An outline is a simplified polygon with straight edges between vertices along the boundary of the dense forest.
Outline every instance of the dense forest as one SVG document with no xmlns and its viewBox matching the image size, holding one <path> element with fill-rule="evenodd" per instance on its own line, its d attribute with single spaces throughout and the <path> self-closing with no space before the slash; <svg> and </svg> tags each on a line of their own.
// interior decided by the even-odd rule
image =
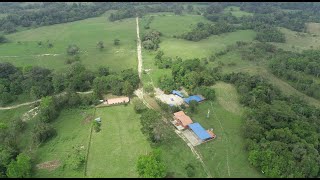
<svg viewBox="0 0 320 180">
<path fill-rule="evenodd" d="M 124 94 L 128 95 L 132 95 L 134 89 L 136 89 L 139 82 L 138 74 L 131 69 L 123 70 L 119 75 L 115 72 L 110 72 L 108 67 L 100 67 L 97 72 L 89 71 L 84 65 L 79 62 L 73 62 L 64 73 L 60 72 L 54 72 L 51 70 L 41 67 L 36 67 L 18 68 L 9 63 L 0 63 L 0 101 L 1 105 L 7 104 L 17 99 L 18 95 L 23 94 L 29 94 L 34 99 L 38 99 L 42 97 L 59 93 L 66 91 L 74 92 L 81 91 L 86 91 L 93 88 L 96 94 L 100 98 L 101 93 L 110 90 L 116 95 L 120 95 Z M 107 81 L 107 87 L 104 87 L 103 82 Z"/>
<path fill-rule="evenodd" d="M 290 82 L 291 85 L 297 89 L 306 94 L 317 99 L 320 99 L 320 83 L 317 79 L 319 80 L 320 70 L 320 64 L 319 60 L 320 56 L 320 50 L 306 50 L 301 53 L 287 52 L 281 54 L 275 57 L 270 63 L 270 69 L 273 74 Z"/>
<path fill-rule="evenodd" d="M 320 110 L 310 106 L 295 97 L 287 97 L 281 94 L 279 90 L 273 86 L 261 77 L 240 73 L 236 74 L 225 75 L 224 80 L 233 84 L 237 87 L 237 90 L 241 97 L 240 100 L 242 104 L 250 108 L 246 116 L 243 132 L 246 139 L 246 148 L 249 152 L 249 160 L 251 164 L 259 169 L 269 177 L 298 178 L 315 177 L 319 176 L 319 165 L 320 161 L 319 152 L 319 123 Z"/>
</svg>

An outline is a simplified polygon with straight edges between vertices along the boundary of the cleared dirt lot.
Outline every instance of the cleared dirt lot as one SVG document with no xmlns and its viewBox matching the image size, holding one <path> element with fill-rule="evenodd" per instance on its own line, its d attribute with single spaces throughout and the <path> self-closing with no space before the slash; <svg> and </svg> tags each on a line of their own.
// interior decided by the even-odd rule
<svg viewBox="0 0 320 180">
<path fill-rule="evenodd" d="M 183 98 L 180 97 L 176 95 L 170 94 L 169 95 L 165 94 L 164 93 L 161 89 L 157 88 L 155 88 L 155 90 L 156 96 L 154 96 L 163 102 L 167 104 L 180 105 L 184 103 Z"/>
</svg>

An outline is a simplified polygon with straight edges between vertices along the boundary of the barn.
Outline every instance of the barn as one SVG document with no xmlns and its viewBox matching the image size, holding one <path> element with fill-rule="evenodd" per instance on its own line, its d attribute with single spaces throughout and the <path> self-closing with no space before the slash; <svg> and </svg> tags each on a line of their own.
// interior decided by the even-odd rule
<svg viewBox="0 0 320 180">
<path fill-rule="evenodd" d="M 178 96 L 182 98 L 183 98 L 183 95 L 180 91 L 174 90 L 173 89 L 172 94 L 173 94 Z"/>
<path fill-rule="evenodd" d="M 212 136 L 215 135 L 207 132 L 209 131 L 207 131 L 198 123 L 191 123 L 193 124 L 189 124 L 189 128 L 196 134 L 199 139 L 201 139 L 201 141 L 206 141 L 215 137 Z"/>
<path fill-rule="evenodd" d="M 187 97 L 189 98 L 184 98 L 184 100 L 188 105 L 190 102 L 190 101 L 194 100 L 198 102 L 200 102 L 204 100 L 205 98 L 200 95 L 195 95 L 191 96 Z"/>
</svg>

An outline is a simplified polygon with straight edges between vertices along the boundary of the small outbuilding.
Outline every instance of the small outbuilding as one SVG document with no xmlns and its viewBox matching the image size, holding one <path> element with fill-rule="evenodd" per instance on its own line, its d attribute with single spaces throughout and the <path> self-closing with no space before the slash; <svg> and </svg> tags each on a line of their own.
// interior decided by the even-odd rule
<svg viewBox="0 0 320 180">
<path fill-rule="evenodd" d="M 118 104 L 127 103 L 128 103 L 130 99 L 128 98 L 130 97 L 121 97 L 117 98 L 107 99 L 105 103 L 108 105 Z"/>
<path fill-rule="evenodd" d="M 182 93 L 180 91 L 174 90 L 173 89 L 172 94 L 173 94 L 178 96 L 182 98 L 184 97 Z"/>
<path fill-rule="evenodd" d="M 194 95 L 192 96 L 187 97 L 189 98 L 184 98 L 184 100 L 188 105 L 190 102 L 190 101 L 194 100 L 198 102 L 200 102 L 204 100 L 206 98 L 204 98 L 200 95 Z"/>
</svg>

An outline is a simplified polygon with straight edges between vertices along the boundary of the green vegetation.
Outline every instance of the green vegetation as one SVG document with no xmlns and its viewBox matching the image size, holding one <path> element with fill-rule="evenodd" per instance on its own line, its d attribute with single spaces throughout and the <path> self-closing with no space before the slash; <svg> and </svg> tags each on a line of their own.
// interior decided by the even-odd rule
<svg viewBox="0 0 320 180">
<path fill-rule="evenodd" d="M 267 177 L 316 177 L 320 169 L 317 163 L 319 156 L 318 152 L 315 148 L 318 146 L 317 133 L 316 127 L 318 122 L 315 117 L 319 114 L 319 109 L 309 106 L 298 98 L 285 96 L 281 94 L 279 90 L 268 83 L 262 78 L 258 76 L 251 77 L 247 74 L 240 73 L 236 74 L 226 75 L 225 80 L 235 84 L 240 95 L 240 102 L 251 110 L 246 114 L 246 122 L 244 126 L 244 136 L 246 139 L 246 148 L 249 152 L 249 160 L 251 164 L 265 173 Z M 304 164 L 313 164 L 311 167 Z M 305 122 L 300 120 L 305 118 Z M 297 152 L 303 152 L 301 154 Z M 277 158 L 272 158 L 274 156 Z"/>
<path fill-rule="evenodd" d="M 87 177 L 138 177 L 136 170 L 136 164 L 139 155 L 145 154 L 150 151 L 150 147 L 145 137 L 140 130 L 141 127 L 139 119 L 139 115 L 135 113 L 132 105 L 125 106 L 121 105 L 119 106 L 115 106 L 103 108 L 99 108 L 96 110 L 95 117 L 101 117 L 101 131 L 98 133 L 93 132 L 91 139 L 91 142 L 87 165 Z M 88 130 L 85 137 L 89 137 Z"/>
<path fill-rule="evenodd" d="M 9 165 L 8 164 L 7 175 L 10 178 L 30 178 L 31 176 L 31 161 L 30 157 L 24 154 L 19 154 L 16 161 L 11 161 Z"/>
<path fill-rule="evenodd" d="M 320 3 L 243 3 L 239 2 L 199 3 L 151 2 L 137 3 L 21 3 L 0 3 L 0 29 L 4 34 L 0 33 L 0 105 L 6 107 L 0 109 L 0 177 L 150 177 L 154 178 L 221 177 L 318 177 L 320 170 L 318 131 L 320 111 L 319 46 Z M 212 129 L 217 137 L 213 140 L 192 148 L 171 124 L 172 113 L 182 110 L 206 129 Z M 158 92 L 155 88 L 159 88 L 169 94 L 174 88 L 185 92 L 190 95 L 200 94 L 207 99 L 203 102 L 190 101 L 189 105 L 171 106 L 155 98 Z M 96 108 L 99 99 L 121 96 L 130 96 L 130 104 Z M 137 15 L 139 19 L 143 64 L 140 80 L 137 71 L 137 47 L 136 20 Z M 142 100 L 134 96 L 134 92 L 138 87 L 144 90 Z M 15 107 L 20 103 L 39 99 L 30 106 Z M 94 121 L 100 116 L 101 122 Z"/>
<path fill-rule="evenodd" d="M 252 41 L 254 38 L 256 33 L 251 30 L 239 30 L 239 31 L 217 35 L 210 36 L 209 38 L 196 42 L 189 41 L 185 40 L 169 38 L 164 38 L 160 44 L 160 48 L 166 56 L 172 57 L 176 57 L 176 56 L 180 57 L 184 59 L 193 58 L 202 58 L 207 57 L 213 53 L 213 52 L 217 52 L 225 49 L 227 45 L 235 44 L 238 41 Z"/>
<path fill-rule="evenodd" d="M 217 96 L 217 101 L 206 101 L 199 104 L 197 112 L 190 114 L 191 118 L 196 122 L 198 122 L 206 129 L 213 128 L 213 132 L 217 135 L 216 139 L 196 147 L 202 155 L 205 163 L 207 166 L 213 177 L 252 177 L 262 177 L 262 174 L 251 167 L 247 159 L 248 155 L 244 148 L 244 139 L 242 136 L 241 127 L 243 123 L 244 119 L 242 118 L 243 108 L 239 103 L 239 98 L 235 88 L 232 85 L 220 82 L 213 86 Z M 210 111 L 209 119 L 206 117 L 209 109 Z"/>
<path fill-rule="evenodd" d="M 234 6 L 229 6 L 224 9 L 224 13 L 229 14 L 227 13 L 231 13 L 233 16 L 237 17 L 248 16 L 252 16 L 253 14 L 254 13 L 250 13 L 245 11 L 240 10 L 240 7 Z"/>
<path fill-rule="evenodd" d="M 165 177 L 166 173 L 166 168 L 164 163 L 162 162 L 161 161 L 161 151 L 157 150 L 155 150 L 147 155 L 140 155 L 137 164 L 137 170 L 139 174 L 140 177 L 147 178 L 161 178 Z"/>
<path fill-rule="evenodd" d="M 66 50 L 70 44 L 76 44 L 80 49 L 79 56 L 82 63 L 89 69 L 96 69 L 100 65 L 107 66 L 116 71 L 131 68 L 137 69 L 135 54 L 136 56 L 136 45 L 135 40 L 136 38 L 135 19 L 127 19 L 120 22 L 112 22 L 106 21 L 106 16 L 104 16 L 63 24 L 52 25 L 24 31 L 8 35 L 7 38 L 10 42 L 10 43 L 1 44 L 0 57 L 0 62 L 10 62 L 17 66 L 39 66 L 57 70 L 61 70 L 66 68 L 65 62 L 68 57 Z M 104 51 L 100 51 L 96 46 L 98 41 L 104 41 Z M 112 45 L 115 37 L 121 40 L 121 44 L 117 46 Z M 42 41 L 43 45 L 39 46 L 36 42 Z M 53 47 L 49 48 L 47 43 L 52 43 Z M 117 64 L 121 62 L 121 67 Z"/>
<path fill-rule="evenodd" d="M 82 165 L 80 168 L 76 169 L 78 163 L 77 159 L 76 152 L 79 151 L 84 154 L 87 150 L 88 146 L 90 129 L 91 125 L 90 121 L 93 120 L 94 109 L 82 109 L 78 108 L 78 109 L 63 110 L 60 115 L 55 121 L 51 123 L 54 128 L 57 131 L 57 135 L 52 139 L 41 146 L 36 150 L 35 157 L 35 163 L 38 164 L 50 161 L 58 161 L 58 165 L 52 170 L 44 168 L 45 169 L 39 169 L 37 168 L 33 177 L 83 177 L 84 166 Z"/>
</svg>

